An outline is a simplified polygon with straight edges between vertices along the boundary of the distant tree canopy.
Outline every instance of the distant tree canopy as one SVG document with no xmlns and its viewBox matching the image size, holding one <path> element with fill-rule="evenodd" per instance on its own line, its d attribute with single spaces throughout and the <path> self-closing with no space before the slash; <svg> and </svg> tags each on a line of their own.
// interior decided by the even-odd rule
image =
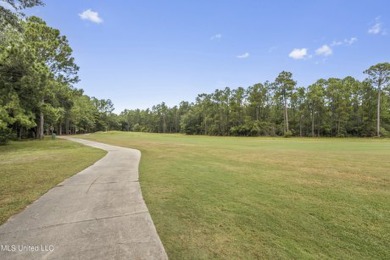
<svg viewBox="0 0 390 260">
<path fill-rule="evenodd" d="M 119 117 L 122 131 L 138 131 L 164 133 L 178 133 L 227 136 L 225 135 L 242 136 L 336 136 L 340 137 L 349 136 L 365 137 L 390 135 L 390 89 L 389 85 L 390 63 L 380 63 L 371 67 L 366 72 L 368 78 L 361 82 L 352 77 L 320 79 L 308 87 L 296 87 L 296 83 L 293 79 L 292 73 L 283 71 L 276 78 L 274 82 L 258 83 L 245 89 L 241 87 L 234 89 L 227 87 L 222 90 L 217 89 L 213 94 L 199 94 L 194 103 L 182 102 L 177 106 L 170 108 L 163 103 L 146 110 L 124 110 Z"/>
</svg>

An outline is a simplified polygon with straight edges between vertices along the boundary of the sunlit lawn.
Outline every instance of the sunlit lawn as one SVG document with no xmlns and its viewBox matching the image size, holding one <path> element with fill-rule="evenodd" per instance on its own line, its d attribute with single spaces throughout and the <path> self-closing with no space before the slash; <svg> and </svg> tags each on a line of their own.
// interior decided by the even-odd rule
<svg viewBox="0 0 390 260">
<path fill-rule="evenodd" d="M 303 259 L 307 258 L 326 259 L 390 259 L 390 140 L 382 139 L 309 139 L 208 137 L 175 135 L 109 132 L 80 137 L 117 145 L 136 148 L 142 151 L 140 178 L 143 194 L 170 259 L 207 259 L 211 258 L 228 259 Z"/>
<path fill-rule="evenodd" d="M 42 141 L 31 141 L 13 142 L 5 146 L 0 146 L 0 224 L 6 221 L 9 217 L 18 212 L 45 193 L 51 188 L 71 176 L 92 164 L 107 153 L 104 151 L 84 146 L 73 142 L 62 140 L 46 140 Z"/>
</svg>

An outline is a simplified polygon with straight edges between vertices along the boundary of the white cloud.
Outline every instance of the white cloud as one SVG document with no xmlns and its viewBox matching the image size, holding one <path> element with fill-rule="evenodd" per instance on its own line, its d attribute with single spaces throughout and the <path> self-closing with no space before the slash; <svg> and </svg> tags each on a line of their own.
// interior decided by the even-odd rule
<svg viewBox="0 0 390 260">
<path fill-rule="evenodd" d="M 214 40 L 221 39 L 222 38 L 222 34 L 217 34 L 213 35 L 210 39 L 210 40 Z"/>
<path fill-rule="evenodd" d="M 320 56 L 327 57 L 332 55 L 333 53 L 333 47 L 342 46 L 350 46 L 356 42 L 357 41 L 358 41 L 357 37 L 349 37 L 351 38 L 346 38 L 343 40 L 336 40 L 329 44 L 324 44 L 320 47 L 315 50 L 315 55 Z M 289 57 L 295 59 L 312 59 L 314 54 L 309 54 L 307 48 L 303 48 L 299 49 L 300 48 L 295 48 L 290 52 Z"/>
<path fill-rule="evenodd" d="M 356 37 L 352 37 L 348 39 L 346 38 L 342 41 L 333 41 L 330 45 L 330 47 L 345 45 L 345 46 L 349 46 L 355 43 L 358 39 Z"/>
<path fill-rule="evenodd" d="M 349 39 L 344 39 L 344 43 L 349 46 L 350 45 L 351 45 L 357 41 L 358 39 L 356 37 L 352 37 Z"/>
<path fill-rule="evenodd" d="M 322 46 L 315 51 L 316 55 L 327 56 L 328 56 L 332 55 L 333 52 L 331 48 L 327 45 L 324 45 Z"/>
<path fill-rule="evenodd" d="M 383 24 L 380 21 L 380 17 L 377 17 L 375 20 L 375 24 L 369 28 L 368 33 L 371 34 L 378 35 L 376 34 L 386 35 L 387 33 L 386 29 L 383 28 Z"/>
<path fill-rule="evenodd" d="M 241 55 L 236 56 L 237 58 L 242 59 L 243 59 L 247 58 L 251 55 L 247 52 Z"/>
<path fill-rule="evenodd" d="M 290 52 L 289 57 L 295 59 L 302 59 L 306 57 L 307 55 L 307 48 L 302 48 L 300 49 L 296 48 L 294 49 Z"/>
<path fill-rule="evenodd" d="M 342 41 L 334 41 L 329 45 L 333 47 L 334 46 L 339 46 L 344 44 L 344 42 Z"/>
<path fill-rule="evenodd" d="M 89 10 L 86 10 L 80 14 L 79 13 L 80 18 L 84 20 L 88 20 L 95 23 L 102 23 L 103 21 L 99 16 L 98 12 L 92 11 L 91 9 L 87 9 Z"/>
<path fill-rule="evenodd" d="M 368 33 L 373 34 L 378 34 L 382 31 L 382 27 L 381 23 L 377 23 L 373 25 L 368 31 Z"/>
</svg>

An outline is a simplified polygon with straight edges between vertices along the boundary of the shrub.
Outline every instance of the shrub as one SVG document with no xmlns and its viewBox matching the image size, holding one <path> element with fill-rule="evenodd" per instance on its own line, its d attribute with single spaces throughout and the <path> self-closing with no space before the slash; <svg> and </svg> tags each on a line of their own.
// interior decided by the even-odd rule
<svg viewBox="0 0 390 260">
<path fill-rule="evenodd" d="M 11 130 L 12 129 L 6 128 L 0 128 L 0 145 L 4 145 L 8 143 L 8 141 L 14 138 L 15 138 L 14 132 L 13 134 Z"/>
<path fill-rule="evenodd" d="M 390 132 L 388 131 L 383 127 L 381 127 L 380 130 L 380 135 L 384 137 L 390 137 Z"/>
<path fill-rule="evenodd" d="M 289 129 L 288 132 L 287 130 L 284 134 L 284 137 L 287 138 L 291 137 L 293 134 Z"/>
</svg>

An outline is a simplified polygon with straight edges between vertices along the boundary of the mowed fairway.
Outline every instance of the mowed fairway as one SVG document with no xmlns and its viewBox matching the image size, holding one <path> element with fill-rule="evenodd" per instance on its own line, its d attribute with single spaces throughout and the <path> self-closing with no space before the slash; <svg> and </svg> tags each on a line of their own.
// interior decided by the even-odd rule
<svg viewBox="0 0 390 260">
<path fill-rule="evenodd" d="M 240 138 L 109 132 L 79 137 L 116 145 L 139 149 L 142 153 L 140 178 L 143 194 L 162 241 L 171 259 L 208 259 L 212 258 L 227 259 L 313 259 L 390 259 L 390 140 L 380 139 Z"/>
<path fill-rule="evenodd" d="M 4 222 L 12 215 L 20 211 L 29 204 L 36 200 L 50 189 L 67 178 L 75 174 L 91 165 L 107 153 L 101 150 L 84 146 L 73 142 L 62 140 L 43 140 L 41 141 L 29 141 L 13 142 L 5 146 L 0 146 L 0 225 Z"/>
</svg>

